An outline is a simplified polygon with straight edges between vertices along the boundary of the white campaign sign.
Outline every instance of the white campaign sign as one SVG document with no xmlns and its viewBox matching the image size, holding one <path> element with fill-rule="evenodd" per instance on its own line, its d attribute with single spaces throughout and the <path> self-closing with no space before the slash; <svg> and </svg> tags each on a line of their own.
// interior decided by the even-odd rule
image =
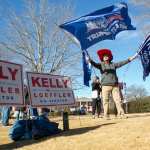
<svg viewBox="0 0 150 150">
<path fill-rule="evenodd" d="M 51 74 L 37 73 L 27 72 L 27 76 L 29 91 L 31 101 L 31 105 L 34 106 L 50 106 L 67 105 L 71 105 L 75 104 L 75 100 L 73 91 L 71 87 L 71 82 L 70 78 L 66 76 L 50 75 Z"/>
<path fill-rule="evenodd" d="M 22 72 L 22 66 L 18 64 L 15 64 L 10 62 L 2 61 L 0 59 L 0 105 L 20 105 L 18 106 L 24 105 L 23 87 Z"/>
</svg>

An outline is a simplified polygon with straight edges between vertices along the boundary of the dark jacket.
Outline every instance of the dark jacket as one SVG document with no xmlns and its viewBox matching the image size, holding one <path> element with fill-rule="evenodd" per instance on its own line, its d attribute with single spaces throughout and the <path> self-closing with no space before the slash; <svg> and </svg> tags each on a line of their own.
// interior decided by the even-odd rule
<svg viewBox="0 0 150 150">
<path fill-rule="evenodd" d="M 100 70 L 101 75 L 102 73 L 101 80 L 101 85 L 104 86 L 113 86 L 118 84 L 118 78 L 116 73 L 116 69 L 121 67 L 126 64 L 130 62 L 130 61 L 128 58 L 127 60 L 116 63 L 111 62 L 110 64 L 105 64 L 104 62 L 98 63 L 94 62 L 91 58 L 90 60 L 90 63 L 95 67 Z"/>
<path fill-rule="evenodd" d="M 92 87 L 92 91 L 97 90 L 98 91 L 98 95 L 100 95 L 101 89 L 101 84 L 97 82 L 93 82 L 91 85 Z"/>
</svg>

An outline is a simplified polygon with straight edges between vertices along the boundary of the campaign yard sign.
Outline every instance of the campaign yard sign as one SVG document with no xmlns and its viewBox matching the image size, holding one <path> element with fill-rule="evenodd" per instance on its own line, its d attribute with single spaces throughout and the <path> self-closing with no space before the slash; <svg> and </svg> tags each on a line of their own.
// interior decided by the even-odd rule
<svg viewBox="0 0 150 150">
<path fill-rule="evenodd" d="M 71 87 L 71 81 L 69 77 L 65 76 L 53 75 L 41 73 L 37 73 L 27 72 L 27 76 L 29 91 L 31 103 L 31 105 L 35 107 L 42 106 L 46 107 L 47 106 L 58 106 L 67 105 L 71 105 L 75 104 L 75 100 L 73 91 Z"/>
<path fill-rule="evenodd" d="M 0 105 L 20 105 L 18 106 L 24 105 L 23 87 L 22 70 L 22 65 L 17 64 L 5 61 L 0 60 Z"/>
</svg>

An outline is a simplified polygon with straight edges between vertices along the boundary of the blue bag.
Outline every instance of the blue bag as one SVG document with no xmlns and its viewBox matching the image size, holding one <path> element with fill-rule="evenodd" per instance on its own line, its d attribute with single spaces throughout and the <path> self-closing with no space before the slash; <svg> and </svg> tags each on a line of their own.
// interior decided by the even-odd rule
<svg viewBox="0 0 150 150">
<path fill-rule="evenodd" d="M 42 116 L 39 117 L 34 120 L 16 120 L 16 121 L 13 125 L 9 132 L 9 136 L 12 140 L 16 141 L 24 139 L 37 139 L 48 136 L 56 134 L 61 132 L 61 131 L 58 127 L 58 123 L 52 122 L 49 121 L 46 117 Z"/>
<path fill-rule="evenodd" d="M 17 141 L 21 139 L 31 139 L 31 131 L 32 127 L 31 129 L 32 125 L 31 127 L 32 123 L 31 125 L 31 120 L 15 120 L 17 121 L 13 124 L 12 128 L 10 128 L 9 132 L 9 136 L 12 140 Z"/>
<path fill-rule="evenodd" d="M 48 136 L 60 133 L 61 131 L 58 127 L 58 123 L 55 122 L 51 122 L 46 118 L 42 116 L 35 120 L 33 120 L 32 125 L 32 137 L 35 139 L 37 139 Z"/>
</svg>

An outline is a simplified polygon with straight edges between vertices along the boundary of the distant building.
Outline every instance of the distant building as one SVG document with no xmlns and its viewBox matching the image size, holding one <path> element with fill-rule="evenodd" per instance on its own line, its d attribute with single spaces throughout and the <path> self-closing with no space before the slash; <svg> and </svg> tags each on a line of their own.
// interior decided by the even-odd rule
<svg viewBox="0 0 150 150">
<path fill-rule="evenodd" d="M 83 106 L 85 108 L 87 112 L 92 112 L 92 99 L 90 98 L 84 97 L 80 97 L 82 98 L 76 98 L 76 108 L 80 108 L 80 110 Z"/>
</svg>

